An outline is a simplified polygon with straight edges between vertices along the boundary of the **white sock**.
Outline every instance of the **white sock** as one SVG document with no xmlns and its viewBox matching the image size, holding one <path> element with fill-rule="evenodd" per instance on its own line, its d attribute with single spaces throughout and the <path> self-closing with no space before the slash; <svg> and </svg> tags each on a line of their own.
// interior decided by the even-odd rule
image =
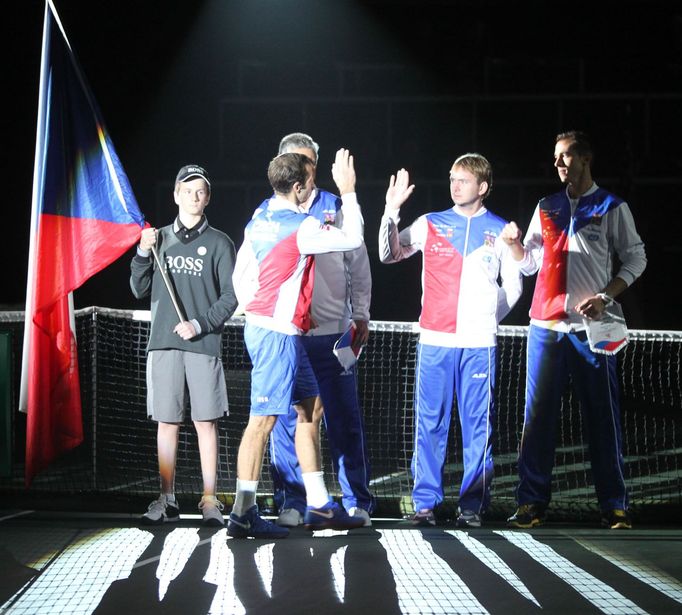
<svg viewBox="0 0 682 615">
<path fill-rule="evenodd" d="M 168 503 L 169 502 L 175 505 L 176 504 L 177 504 L 176 500 L 175 495 L 174 493 L 165 493 L 167 494 L 164 494 Z"/>
<path fill-rule="evenodd" d="M 302 473 L 302 477 L 306 491 L 307 505 L 315 508 L 319 508 L 325 505 L 329 502 L 329 495 L 325 485 L 322 471 L 312 472 Z"/>
<path fill-rule="evenodd" d="M 237 479 L 236 495 L 234 505 L 232 511 L 234 514 L 240 517 L 244 515 L 246 511 L 256 504 L 256 494 L 258 483 L 258 481 L 250 481 Z"/>
</svg>

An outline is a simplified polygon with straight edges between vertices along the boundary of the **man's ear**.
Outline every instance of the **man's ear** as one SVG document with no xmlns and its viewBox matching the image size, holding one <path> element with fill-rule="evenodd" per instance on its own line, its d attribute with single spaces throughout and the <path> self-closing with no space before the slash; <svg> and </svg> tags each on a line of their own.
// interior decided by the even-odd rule
<svg viewBox="0 0 682 615">
<path fill-rule="evenodd" d="M 488 190 L 489 186 L 488 182 L 486 181 L 482 181 L 479 185 L 479 196 L 482 196 L 486 194 Z"/>
</svg>

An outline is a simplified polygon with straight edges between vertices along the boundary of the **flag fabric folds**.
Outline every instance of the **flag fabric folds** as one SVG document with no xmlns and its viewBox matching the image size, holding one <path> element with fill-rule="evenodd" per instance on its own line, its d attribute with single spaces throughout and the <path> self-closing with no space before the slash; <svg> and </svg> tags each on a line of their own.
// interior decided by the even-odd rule
<svg viewBox="0 0 682 615">
<path fill-rule="evenodd" d="M 25 396 L 20 402 L 27 412 L 26 461 L 25 474 L 26 484 L 60 454 L 80 444 L 83 438 L 78 367 L 70 294 L 90 277 L 110 264 L 138 241 L 144 221 L 127 178 L 110 140 L 97 107 L 62 28 L 52 2 L 47 0 L 45 14 L 33 189 L 22 385 Z"/>
</svg>

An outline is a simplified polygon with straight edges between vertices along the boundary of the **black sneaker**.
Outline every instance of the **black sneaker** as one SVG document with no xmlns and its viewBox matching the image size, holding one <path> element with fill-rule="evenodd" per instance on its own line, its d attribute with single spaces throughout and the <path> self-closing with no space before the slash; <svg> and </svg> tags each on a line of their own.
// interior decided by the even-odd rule
<svg viewBox="0 0 682 615">
<path fill-rule="evenodd" d="M 464 510 L 458 509 L 458 516 L 456 522 L 457 527 L 462 528 L 479 528 L 482 524 L 481 515 L 471 510 Z"/>
<path fill-rule="evenodd" d="M 309 530 L 320 530 L 324 529 L 343 530 L 353 529 L 365 526 L 365 518 L 357 516 L 350 516 L 346 510 L 339 504 L 333 501 L 331 501 L 319 508 L 307 506 L 303 521 L 305 528 Z"/>
<path fill-rule="evenodd" d="M 606 528 L 613 529 L 632 529 L 632 523 L 628 511 L 620 509 L 615 509 L 613 510 L 602 513 L 601 525 Z"/>
<path fill-rule="evenodd" d="M 231 513 L 228 520 L 227 534 L 234 538 L 263 538 L 267 539 L 274 538 L 286 538 L 289 534 L 289 530 L 267 520 L 262 518 L 259 514 L 257 505 L 253 505 L 243 516 L 238 516 L 234 513 Z"/>
<path fill-rule="evenodd" d="M 514 514 L 507 519 L 507 526 L 525 529 L 532 528 L 541 525 L 545 520 L 545 508 L 537 504 L 524 504 L 519 506 Z"/>
<path fill-rule="evenodd" d="M 142 515 L 141 522 L 146 525 L 160 525 L 166 522 L 174 522 L 179 520 L 179 508 L 175 499 L 165 494 L 161 494 L 158 499 L 153 501 L 148 507 L 147 512 Z"/>
<path fill-rule="evenodd" d="M 436 520 L 432 509 L 423 509 L 418 511 L 411 517 L 411 521 L 414 526 L 421 527 L 431 527 L 436 525 Z"/>
</svg>

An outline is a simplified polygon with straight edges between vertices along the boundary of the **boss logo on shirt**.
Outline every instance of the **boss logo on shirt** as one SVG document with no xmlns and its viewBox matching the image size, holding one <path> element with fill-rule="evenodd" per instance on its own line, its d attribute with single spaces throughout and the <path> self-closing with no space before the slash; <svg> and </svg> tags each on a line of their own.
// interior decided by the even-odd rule
<svg viewBox="0 0 682 615">
<path fill-rule="evenodd" d="M 168 270 L 173 273 L 184 273 L 192 275 L 200 276 L 203 269 L 204 262 L 203 259 L 190 256 L 174 256 L 166 255 L 166 265 Z M 203 248 L 205 254 L 206 249 Z M 201 248 L 197 251 L 200 252 Z"/>
</svg>

